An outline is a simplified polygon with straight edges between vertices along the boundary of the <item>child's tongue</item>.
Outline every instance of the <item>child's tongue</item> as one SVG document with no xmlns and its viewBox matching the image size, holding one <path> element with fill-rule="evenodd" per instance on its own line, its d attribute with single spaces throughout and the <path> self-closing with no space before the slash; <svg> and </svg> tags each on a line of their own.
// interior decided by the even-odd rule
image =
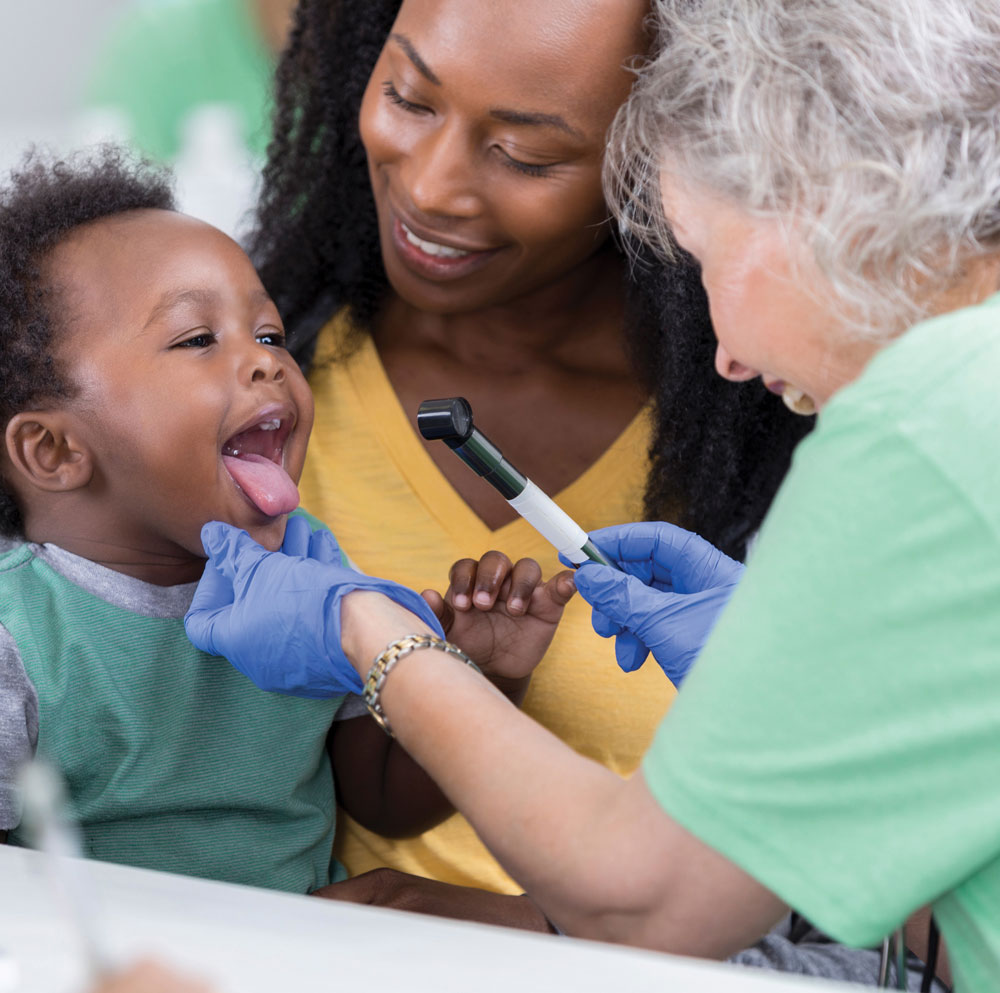
<svg viewBox="0 0 1000 993">
<path fill-rule="evenodd" d="M 223 455 L 223 461 L 230 474 L 251 501 L 265 515 L 273 517 L 292 512 L 299 504 L 299 493 L 294 483 L 282 467 L 263 456 L 254 454 L 245 454 L 238 457 Z"/>
</svg>

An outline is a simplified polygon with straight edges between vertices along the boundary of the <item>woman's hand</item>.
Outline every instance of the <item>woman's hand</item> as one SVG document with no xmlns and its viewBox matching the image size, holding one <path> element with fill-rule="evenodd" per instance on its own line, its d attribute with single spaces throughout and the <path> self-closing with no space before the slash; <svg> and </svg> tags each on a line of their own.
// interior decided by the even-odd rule
<svg viewBox="0 0 1000 993">
<path fill-rule="evenodd" d="M 430 630 L 442 634 L 437 618 L 417 593 L 390 581 L 366 576 L 329 559 L 334 555 L 328 542 L 305 539 L 293 517 L 282 551 L 268 552 L 244 531 L 216 521 L 205 525 L 201 536 L 209 560 L 185 619 L 186 632 L 195 646 L 210 654 L 224 656 L 262 689 L 309 697 L 331 697 L 362 690 L 362 680 L 355 668 L 371 660 L 345 654 L 341 609 L 347 600 L 377 608 L 355 615 L 355 629 L 382 647 L 393 637 L 385 630 L 380 602 L 402 605 L 405 633 Z"/>
<path fill-rule="evenodd" d="M 448 639 L 460 647 L 494 680 L 520 680 L 530 675 L 548 649 L 565 606 L 575 592 L 571 570 L 562 571 L 545 583 L 541 583 L 541 569 L 536 560 L 525 558 L 514 564 L 500 551 L 489 551 L 478 561 L 464 558 L 453 565 L 449 574 L 450 584 L 443 598 L 436 591 L 426 590 L 422 594 L 440 621 Z"/>
<path fill-rule="evenodd" d="M 553 932 L 551 926 L 539 908 L 525 895 L 515 896 L 445 883 L 386 868 L 377 868 L 345 881 L 324 887 L 310 895 L 322 898 L 386 907 L 449 918 L 543 932 Z"/>
<path fill-rule="evenodd" d="M 615 652 L 620 667 L 625 671 L 633 671 L 641 666 L 650 652 L 673 683 L 678 686 L 688 673 L 745 568 L 696 534 L 667 523 L 648 522 L 603 528 L 590 534 L 593 541 L 622 568 L 622 572 L 589 561 L 578 568 L 574 581 L 582 596 L 594 608 L 592 622 L 598 635 L 616 638 Z"/>
</svg>

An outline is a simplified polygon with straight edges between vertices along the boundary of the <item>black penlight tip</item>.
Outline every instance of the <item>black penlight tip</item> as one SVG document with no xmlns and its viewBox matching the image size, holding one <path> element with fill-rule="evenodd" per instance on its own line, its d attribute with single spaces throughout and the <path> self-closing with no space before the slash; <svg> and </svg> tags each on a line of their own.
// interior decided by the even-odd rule
<svg viewBox="0 0 1000 993">
<path fill-rule="evenodd" d="M 453 443 L 461 443 L 467 440 L 473 431 L 473 417 L 470 404 L 462 396 L 442 399 L 431 399 L 423 401 L 419 406 L 417 414 L 417 427 L 423 437 L 428 440 L 442 440 Z"/>
</svg>

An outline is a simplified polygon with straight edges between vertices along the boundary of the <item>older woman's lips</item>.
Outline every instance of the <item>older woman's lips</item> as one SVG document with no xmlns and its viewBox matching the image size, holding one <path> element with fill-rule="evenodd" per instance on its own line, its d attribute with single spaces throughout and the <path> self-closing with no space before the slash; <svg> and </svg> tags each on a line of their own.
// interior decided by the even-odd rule
<svg viewBox="0 0 1000 993">
<path fill-rule="evenodd" d="M 773 393 L 780 396 L 783 395 L 785 389 L 785 385 L 784 381 L 778 380 L 764 380 L 764 384 L 766 388 Z"/>
</svg>

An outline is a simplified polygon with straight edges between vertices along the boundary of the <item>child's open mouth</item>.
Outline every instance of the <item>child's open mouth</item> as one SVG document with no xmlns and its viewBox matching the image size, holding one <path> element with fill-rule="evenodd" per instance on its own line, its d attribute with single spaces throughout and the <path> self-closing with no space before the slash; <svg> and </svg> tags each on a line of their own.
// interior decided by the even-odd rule
<svg viewBox="0 0 1000 993">
<path fill-rule="evenodd" d="M 269 409 L 261 412 L 252 424 L 232 436 L 222 447 L 222 459 L 229 473 L 251 503 L 266 516 L 274 517 L 291 512 L 299 505 L 298 489 L 282 466 L 283 447 L 294 425 L 294 417 L 285 409 Z"/>
</svg>

